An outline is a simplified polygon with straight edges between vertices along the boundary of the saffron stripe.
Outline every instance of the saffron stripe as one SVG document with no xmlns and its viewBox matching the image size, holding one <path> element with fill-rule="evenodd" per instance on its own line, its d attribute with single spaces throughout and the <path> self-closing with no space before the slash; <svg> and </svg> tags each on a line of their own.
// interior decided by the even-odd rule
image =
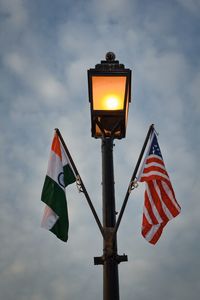
<svg viewBox="0 0 200 300">
<path fill-rule="evenodd" d="M 57 154 L 60 158 L 62 161 L 62 156 L 61 152 L 60 141 L 58 136 L 57 133 L 55 133 L 52 144 L 51 149 L 51 150 Z"/>
</svg>

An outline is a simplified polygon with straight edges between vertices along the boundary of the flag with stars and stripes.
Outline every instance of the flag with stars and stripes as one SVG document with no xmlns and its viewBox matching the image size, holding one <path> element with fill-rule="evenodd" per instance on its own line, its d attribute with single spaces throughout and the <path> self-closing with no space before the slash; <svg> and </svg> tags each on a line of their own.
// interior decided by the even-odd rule
<svg viewBox="0 0 200 300">
<path fill-rule="evenodd" d="M 146 183 L 146 187 L 144 199 L 143 215 L 142 224 L 142 235 L 149 243 L 154 244 L 158 241 L 162 233 L 163 229 L 166 225 L 171 219 L 176 217 L 180 212 L 180 207 L 176 200 L 173 188 L 172 187 L 169 176 L 166 170 L 161 152 L 155 131 L 154 131 L 151 138 L 149 148 L 138 177 L 138 181 Z"/>
</svg>

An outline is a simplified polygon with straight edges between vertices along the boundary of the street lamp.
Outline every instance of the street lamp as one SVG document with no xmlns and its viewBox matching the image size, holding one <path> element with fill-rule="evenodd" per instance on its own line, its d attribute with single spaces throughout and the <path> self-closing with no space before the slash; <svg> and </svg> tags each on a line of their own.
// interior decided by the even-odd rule
<svg viewBox="0 0 200 300">
<path fill-rule="evenodd" d="M 127 123 L 129 103 L 131 100 L 131 70 L 125 68 L 123 64 L 119 64 L 119 61 L 115 60 L 115 54 L 109 51 L 106 55 L 106 60 L 102 61 L 101 60 L 101 64 L 97 64 L 94 69 L 88 70 L 88 76 L 89 98 L 91 110 L 92 136 L 96 138 L 109 137 L 120 139 L 125 137 Z"/>
<path fill-rule="evenodd" d="M 123 261 L 127 261 L 127 255 L 117 255 L 116 213 L 115 206 L 114 173 L 113 160 L 113 139 L 120 139 L 125 137 L 126 131 L 129 104 L 131 95 L 131 70 L 127 69 L 115 59 L 115 54 L 109 51 L 106 55 L 106 61 L 101 61 L 101 64 L 97 64 L 94 69 L 88 69 L 88 77 L 89 99 L 91 107 L 91 117 L 92 137 L 101 138 L 102 162 L 102 193 L 103 215 L 103 255 L 100 257 L 95 257 L 93 262 L 97 265 L 103 265 L 103 300 L 119 300 L 119 289 L 118 264 Z"/>
</svg>

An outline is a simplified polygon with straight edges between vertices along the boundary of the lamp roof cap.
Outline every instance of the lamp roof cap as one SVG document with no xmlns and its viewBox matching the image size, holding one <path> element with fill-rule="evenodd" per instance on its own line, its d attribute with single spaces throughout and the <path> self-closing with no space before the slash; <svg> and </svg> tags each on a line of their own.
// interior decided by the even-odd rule
<svg viewBox="0 0 200 300">
<path fill-rule="evenodd" d="M 110 51 L 111 52 L 107 52 L 105 58 L 107 60 L 102 60 L 100 64 L 96 64 L 95 67 L 96 70 L 101 71 L 109 71 L 120 70 L 124 70 L 124 68 L 125 68 L 123 64 L 120 64 L 118 60 L 115 60 L 116 57 L 114 53 Z"/>
</svg>

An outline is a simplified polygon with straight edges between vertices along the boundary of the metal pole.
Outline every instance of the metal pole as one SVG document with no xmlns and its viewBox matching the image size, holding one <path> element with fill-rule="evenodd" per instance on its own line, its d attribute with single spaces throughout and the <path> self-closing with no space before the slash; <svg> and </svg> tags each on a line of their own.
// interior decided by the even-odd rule
<svg viewBox="0 0 200 300">
<path fill-rule="evenodd" d="M 85 196 L 89 206 L 97 224 L 102 235 L 103 237 L 104 235 L 104 233 L 103 228 L 100 221 L 95 209 L 87 191 L 82 180 L 78 171 L 73 160 L 69 151 L 59 130 L 57 127 L 55 130 L 59 137 L 65 151 L 69 160 L 74 171 L 76 176 L 78 176 L 82 190 Z"/>
<path fill-rule="evenodd" d="M 119 283 L 118 272 L 117 249 L 117 237 L 116 235 L 113 243 L 113 232 L 116 222 L 115 200 L 114 183 L 113 153 L 113 138 L 103 138 L 102 141 L 102 187 L 103 209 L 103 215 L 104 239 L 104 247 L 103 280 L 103 300 L 119 300 Z"/>
<path fill-rule="evenodd" d="M 137 173 L 142 159 L 148 142 L 151 135 L 154 129 L 154 124 L 150 124 L 152 125 L 150 126 L 147 134 L 141 151 L 135 168 L 128 187 L 123 204 L 118 217 L 114 231 L 113 235 L 113 239 L 118 230 L 122 217 L 128 201 L 131 191 L 130 187 L 132 183 L 133 183 L 136 178 Z"/>
</svg>

